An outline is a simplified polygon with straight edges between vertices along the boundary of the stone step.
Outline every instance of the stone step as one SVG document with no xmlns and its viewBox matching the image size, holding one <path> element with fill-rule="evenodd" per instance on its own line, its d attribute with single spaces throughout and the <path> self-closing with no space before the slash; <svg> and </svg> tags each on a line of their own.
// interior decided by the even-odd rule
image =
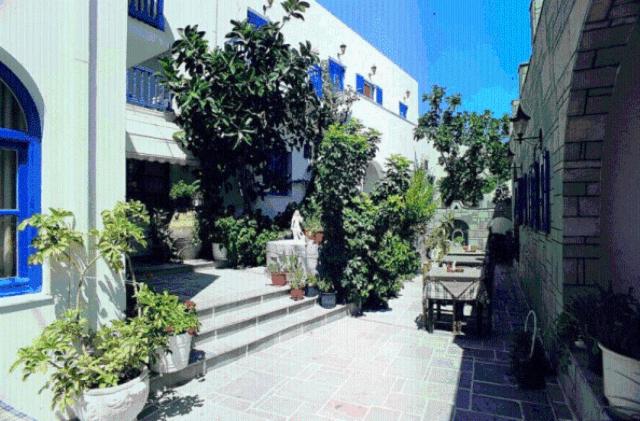
<svg viewBox="0 0 640 421">
<path fill-rule="evenodd" d="M 215 297 L 210 300 L 194 298 L 197 306 L 197 312 L 200 320 L 203 324 L 215 316 L 219 316 L 230 313 L 253 307 L 273 300 L 280 299 L 285 296 L 289 296 L 290 286 L 278 286 L 267 285 L 257 289 L 235 292 Z"/>
<path fill-rule="evenodd" d="M 151 388 L 152 392 L 165 389 L 188 381 L 194 378 L 203 376 L 210 370 L 223 366 L 253 353 L 269 347 L 275 344 L 339 319 L 347 315 L 347 306 L 341 305 L 329 310 L 323 308 L 317 305 L 312 305 L 268 322 L 242 329 L 233 334 L 212 340 L 202 344 L 197 344 L 191 354 L 190 363 L 186 368 L 178 372 L 164 375 L 154 375 L 151 380 Z M 306 301 L 311 302 L 316 301 L 312 299 Z"/>
<path fill-rule="evenodd" d="M 145 276 L 149 274 L 154 275 L 164 274 L 187 273 L 203 269 L 215 268 L 219 266 L 219 262 L 201 259 L 196 259 L 192 260 L 186 260 L 181 263 L 167 263 L 161 264 L 141 265 L 143 264 L 134 265 L 135 272 L 137 276 Z"/>
<path fill-rule="evenodd" d="M 289 295 L 282 295 L 278 294 L 276 298 L 264 300 L 251 306 L 237 306 L 230 310 L 219 312 L 215 312 L 212 317 L 202 320 L 202 324 L 197 339 L 197 345 L 203 345 L 212 340 L 218 339 L 233 334 L 239 330 L 263 324 L 312 306 L 316 303 L 316 298 L 307 298 L 297 301 L 293 301 Z"/>
<path fill-rule="evenodd" d="M 347 312 L 347 306 L 338 306 L 333 309 L 328 310 L 316 305 L 292 313 L 280 318 L 242 330 L 234 334 L 199 345 L 197 349 L 205 353 L 207 369 L 215 368 L 227 364 L 252 353 L 261 350 L 281 341 L 285 340 L 345 316 Z"/>
</svg>

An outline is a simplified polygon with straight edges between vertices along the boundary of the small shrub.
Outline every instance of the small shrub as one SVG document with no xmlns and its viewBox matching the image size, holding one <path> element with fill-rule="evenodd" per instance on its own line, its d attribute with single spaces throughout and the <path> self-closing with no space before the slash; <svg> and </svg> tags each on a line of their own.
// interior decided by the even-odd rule
<svg viewBox="0 0 640 421">
<path fill-rule="evenodd" d="M 169 197 L 174 201 L 176 208 L 181 209 L 186 209 L 192 206 L 194 197 L 195 198 L 199 191 L 200 186 L 198 181 L 194 181 L 193 183 L 188 183 L 183 180 L 179 180 L 179 181 L 173 184 L 171 188 L 169 193 Z"/>
<path fill-rule="evenodd" d="M 218 233 L 220 241 L 226 249 L 228 262 L 232 267 L 243 266 L 260 266 L 266 264 L 266 244 L 270 241 L 278 240 L 282 236 L 281 232 L 269 227 L 264 228 L 260 226 L 256 220 L 248 217 L 237 218 L 230 216 L 229 217 L 219 218 L 215 223 L 215 228 Z"/>
</svg>

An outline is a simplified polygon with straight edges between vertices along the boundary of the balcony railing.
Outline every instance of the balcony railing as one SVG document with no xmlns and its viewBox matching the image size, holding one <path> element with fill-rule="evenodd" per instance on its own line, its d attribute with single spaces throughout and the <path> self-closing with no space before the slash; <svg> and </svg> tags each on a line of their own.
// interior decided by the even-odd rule
<svg viewBox="0 0 640 421">
<path fill-rule="evenodd" d="M 159 77 L 155 73 L 153 69 L 140 66 L 135 66 L 127 70 L 127 90 L 126 94 L 127 102 L 147 108 L 163 111 L 171 110 L 171 95 L 159 81 Z"/>
<path fill-rule="evenodd" d="M 129 15 L 134 18 L 144 22 L 152 26 L 161 30 L 164 30 L 164 23 L 163 6 L 164 0 L 129 0 Z"/>
</svg>

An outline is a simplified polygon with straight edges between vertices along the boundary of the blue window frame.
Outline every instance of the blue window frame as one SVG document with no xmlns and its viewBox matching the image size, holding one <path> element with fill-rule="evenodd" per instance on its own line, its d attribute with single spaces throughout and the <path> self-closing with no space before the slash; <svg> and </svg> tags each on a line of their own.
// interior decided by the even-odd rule
<svg viewBox="0 0 640 421">
<path fill-rule="evenodd" d="M 39 114 L 33 100 L 22 83 L 4 64 L 0 62 L 0 95 L 5 96 L 5 100 L 0 101 L 1 107 L 0 114 L 15 114 L 16 118 L 0 119 L 0 191 L 2 195 L 0 202 L 0 264 L 0 297 L 41 291 L 42 271 L 40 265 L 28 265 L 28 257 L 32 250 L 30 245 L 36 231 L 31 228 L 18 232 L 17 225 L 23 220 L 40 211 L 41 167 L 41 128 Z M 7 102 L 6 95 L 11 96 Z"/>
<path fill-rule="evenodd" d="M 340 64 L 332 59 L 328 59 L 328 65 L 329 77 L 333 86 L 334 90 L 340 91 L 344 90 L 345 67 Z"/>
<path fill-rule="evenodd" d="M 291 166 L 292 156 L 291 152 L 285 151 L 286 152 L 274 153 L 272 154 L 269 161 L 267 173 L 265 179 L 265 183 L 269 189 L 269 195 L 276 196 L 287 196 L 290 194 L 291 176 Z"/>
<path fill-rule="evenodd" d="M 248 9 L 247 14 L 247 20 L 249 24 L 253 25 L 258 28 L 263 26 L 267 24 L 268 22 L 267 18 L 250 9 Z"/>
<path fill-rule="evenodd" d="M 382 88 L 372 83 L 367 80 L 360 74 L 356 74 L 356 92 L 374 101 L 380 105 L 383 105 L 383 92 Z"/>
<path fill-rule="evenodd" d="M 312 85 L 315 92 L 318 97 L 322 98 L 323 94 L 323 87 L 322 68 L 318 65 L 314 65 L 309 71 L 310 80 Z"/>
<path fill-rule="evenodd" d="M 405 104 L 401 102 L 399 102 L 399 115 L 404 118 L 406 119 L 407 118 L 408 106 Z"/>
</svg>

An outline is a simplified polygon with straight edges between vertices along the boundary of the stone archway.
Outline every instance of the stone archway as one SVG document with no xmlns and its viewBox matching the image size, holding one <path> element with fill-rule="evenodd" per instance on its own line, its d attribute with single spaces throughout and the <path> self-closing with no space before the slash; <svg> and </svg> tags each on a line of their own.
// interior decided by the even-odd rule
<svg viewBox="0 0 640 421">
<path fill-rule="evenodd" d="M 628 55 L 633 33 L 636 29 L 639 12 L 637 2 L 593 0 L 583 26 L 579 44 L 577 48 L 569 94 L 569 102 L 564 144 L 563 177 L 563 265 L 565 276 L 572 273 L 572 280 L 565 279 L 565 285 L 570 284 L 577 286 L 600 285 L 608 288 L 610 279 L 608 274 L 602 270 L 603 257 L 601 216 L 606 208 L 602 207 L 603 191 L 603 150 L 614 142 L 614 134 L 607 131 L 607 123 L 612 110 L 611 105 L 614 94 L 625 87 L 617 88 L 621 64 Z"/>
</svg>

